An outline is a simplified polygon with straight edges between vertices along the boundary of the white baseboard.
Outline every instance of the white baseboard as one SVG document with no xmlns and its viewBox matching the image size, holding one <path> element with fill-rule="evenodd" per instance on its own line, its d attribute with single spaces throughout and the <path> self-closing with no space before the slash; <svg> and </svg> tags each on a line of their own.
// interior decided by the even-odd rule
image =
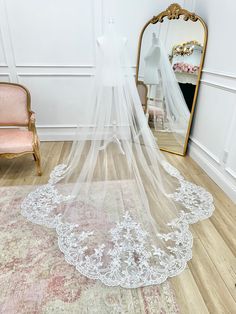
<svg viewBox="0 0 236 314">
<path fill-rule="evenodd" d="M 84 139 L 91 139 L 93 134 L 94 125 L 78 125 L 78 127 L 75 125 L 37 125 L 37 131 L 38 135 L 41 141 L 72 141 L 76 139 L 76 134 L 79 135 L 79 140 Z M 121 130 L 120 127 L 122 126 L 116 126 L 116 130 L 118 138 L 126 139 L 130 138 L 130 132 L 129 128 L 123 129 L 128 126 L 123 124 Z M 114 125 L 106 125 L 106 134 L 112 136 L 113 129 Z M 98 139 L 104 139 L 104 132 L 100 133 L 98 130 L 96 134 Z"/>
<path fill-rule="evenodd" d="M 76 128 L 76 126 L 74 125 L 37 125 L 37 132 L 39 137 L 41 141 L 73 141 Z"/>
<path fill-rule="evenodd" d="M 233 180 L 225 170 L 205 151 L 200 147 L 197 143 L 190 140 L 188 153 L 191 158 L 203 169 L 216 184 L 232 199 L 232 201 L 236 203 L 236 185 L 233 181 Z"/>
</svg>

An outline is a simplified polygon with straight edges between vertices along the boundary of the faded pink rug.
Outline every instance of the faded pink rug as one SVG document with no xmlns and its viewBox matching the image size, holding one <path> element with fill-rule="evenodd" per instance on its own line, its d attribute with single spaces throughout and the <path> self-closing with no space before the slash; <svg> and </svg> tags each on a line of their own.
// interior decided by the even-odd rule
<svg viewBox="0 0 236 314">
<path fill-rule="evenodd" d="M 79 274 L 74 267 L 66 263 L 63 255 L 58 249 L 55 231 L 44 227 L 32 224 L 20 215 L 20 204 L 22 200 L 34 187 L 23 186 L 19 187 L 8 187 L 0 188 L 0 310 L 1 314 L 39 314 L 43 313 L 68 314 L 88 314 L 96 313 L 100 314 L 127 313 L 137 314 L 146 313 L 162 314 L 173 313 L 179 313 L 174 294 L 169 282 L 167 281 L 161 285 L 135 289 L 125 289 L 117 287 L 107 287 L 97 281 L 91 280 Z"/>
</svg>

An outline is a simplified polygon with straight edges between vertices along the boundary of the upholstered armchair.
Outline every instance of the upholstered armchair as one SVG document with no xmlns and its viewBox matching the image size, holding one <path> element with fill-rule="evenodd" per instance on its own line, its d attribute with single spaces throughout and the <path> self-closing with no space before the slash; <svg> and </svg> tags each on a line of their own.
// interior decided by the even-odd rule
<svg viewBox="0 0 236 314">
<path fill-rule="evenodd" d="M 32 154 L 36 164 L 37 174 L 41 176 L 41 162 L 39 142 L 35 126 L 35 113 L 31 109 L 30 93 L 26 88 L 18 84 L 0 82 L 0 157 L 9 158 L 13 158 L 28 154 Z"/>
<path fill-rule="evenodd" d="M 162 106 L 162 100 L 158 99 L 158 100 L 151 99 L 147 97 L 148 92 L 148 88 L 142 81 L 138 81 L 137 86 L 138 93 L 141 101 L 144 112 L 146 115 L 150 126 L 154 127 L 154 126 L 156 122 L 160 121 L 162 126 L 162 129 L 164 129 L 164 126 L 165 116 L 163 108 L 159 106 L 155 106 L 148 104 L 148 99 L 149 101 L 151 100 L 157 102 L 159 102 Z"/>
</svg>

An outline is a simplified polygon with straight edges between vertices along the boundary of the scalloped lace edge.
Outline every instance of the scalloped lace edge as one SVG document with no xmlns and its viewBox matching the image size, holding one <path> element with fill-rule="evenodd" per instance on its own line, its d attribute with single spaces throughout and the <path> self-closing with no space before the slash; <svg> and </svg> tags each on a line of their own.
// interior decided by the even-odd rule
<svg viewBox="0 0 236 314">
<path fill-rule="evenodd" d="M 190 212 L 186 213 L 182 210 L 179 217 L 173 220 L 168 224 L 174 230 L 166 234 L 158 234 L 157 236 L 165 241 L 172 241 L 176 245 L 169 248 L 169 255 L 164 251 L 153 246 L 151 251 L 146 251 L 146 245 L 148 242 L 148 236 L 138 223 L 134 221 L 128 210 L 124 215 L 122 221 L 118 222 L 114 228 L 110 230 L 113 245 L 113 249 L 108 252 L 111 258 L 110 268 L 109 266 L 107 274 L 102 267 L 102 261 L 105 245 L 101 245 L 90 255 L 86 255 L 86 241 L 94 232 L 80 232 L 75 238 L 74 231 L 80 226 L 62 222 L 62 218 L 60 214 L 50 217 L 50 213 L 54 209 L 49 207 L 45 212 L 44 208 L 34 204 L 34 196 L 39 196 L 42 191 L 50 196 L 52 203 L 57 204 L 70 199 L 70 196 L 65 197 L 59 194 L 54 185 L 62 179 L 68 169 L 66 165 L 59 165 L 51 172 L 49 183 L 37 189 L 26 197 L 21 206 L 21 214 L 33 223 L 46 226 L 50 228 L 55 228 L 58 238 L 58 245 L 60 250 L 64 255 L 66 262 L 75 266 L 78 271 L 83 275 L 91 279 L 97 279 L 108 286 L 120 286 L 124 288 L 135 288 L 163 283 L 168 277 L 172 277 L 178 275 L 186 268 L 186 264 L 192 257 L 193 236 L 189 229 L 189 225 L 208 218 L 212 215 L 214 208 L 212 195 L 203 188 L 187 181 L 182 177 L 177 169 L 165 161 L 162 165 L 166 172 L 179 180 L 180 186 L 173 194 L 167 195 L 176 202 L 183 204 Z M 150 258 L 155 258 L 159 260 L 162 267 L 153 268 L 149 262 Z M 127 269 L 122 268 L 123 273 L 116 272 L 124 258 L 124 254 L 126 254 Z M 133 257 L 134 254 L 139 254 L 139 266 Z M 137 243 L 137 246 L 131 248 L 129 243 Z M 199 201 L 199 203 L 196 203 L 196 194 Z M 124 232 L 127 239 L 124 241 Z M 133 269 L 132 273 L 129 269 Z"/>
</svg>

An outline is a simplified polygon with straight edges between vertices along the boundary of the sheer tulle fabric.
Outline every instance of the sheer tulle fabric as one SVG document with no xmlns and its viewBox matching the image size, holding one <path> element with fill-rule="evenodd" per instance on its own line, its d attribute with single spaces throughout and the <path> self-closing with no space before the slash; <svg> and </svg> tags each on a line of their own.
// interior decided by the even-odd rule
<svg viewBox="0 0 236 314">
<path fill-rule="evenodd" d="M 214 209 L 211 195 L 202 188 L 186 181 L 175 168 L 168 163 L 160 152 L 149 128 L 140 102 L 133 75 L 126 57 L 125 40 L 117 36 L 111 28 L 99 41 L 99 56 L 94 88 L 90 105 L 91 119 L 89 129 L 78 131 L 69 156 L 65 163 L 59 165 L 52 171 L 48 184 L 41 186 L 27 196 L 22 204 L 22 214 L 32 222 L 56 229 L 59 247 L 64 254 L 67 262 L 75 266 L 79 272 L 90 278 L 101 280 L 106 285 L 132 288 L 160 283 L 182 271 L 191 257 L 192 237 L 188 225 L 210 216 Z"/>
<path fill-rule="evenodd" d="M 187 133 L 190 116 L 190 113 L 185 100 L 182 92 L 180 88 L 171 64 L 168 57 L 168 54 L 160 38 L 156 38 L 154 32 L 153 37 L 152 50 L 156 47 L 158 48 L 160 55 L 160 61 L 158 62 L 159 66 L 157 70 L 159 78 L 159 84 L 150 86 L 153 90 L 152 89 L 152 93 L 154 93 L 154 99 L 162 99 L 163 106 L 162 110 L 163 110 L 165 114 L 164 118 L 168 123 L 168 131 L 172 133 L 176 140 L 180 145 L 184 145 L 186 134 Z M 158 130 L 157 120 L 158 116 L 156 116 L 154 120 L 154 125 L 156 130 Z M 149 101 L 150 105 L 153 105 L 153 101 Z M 149 87 L 149 93 L 151 92 Z"/>
</svg>

